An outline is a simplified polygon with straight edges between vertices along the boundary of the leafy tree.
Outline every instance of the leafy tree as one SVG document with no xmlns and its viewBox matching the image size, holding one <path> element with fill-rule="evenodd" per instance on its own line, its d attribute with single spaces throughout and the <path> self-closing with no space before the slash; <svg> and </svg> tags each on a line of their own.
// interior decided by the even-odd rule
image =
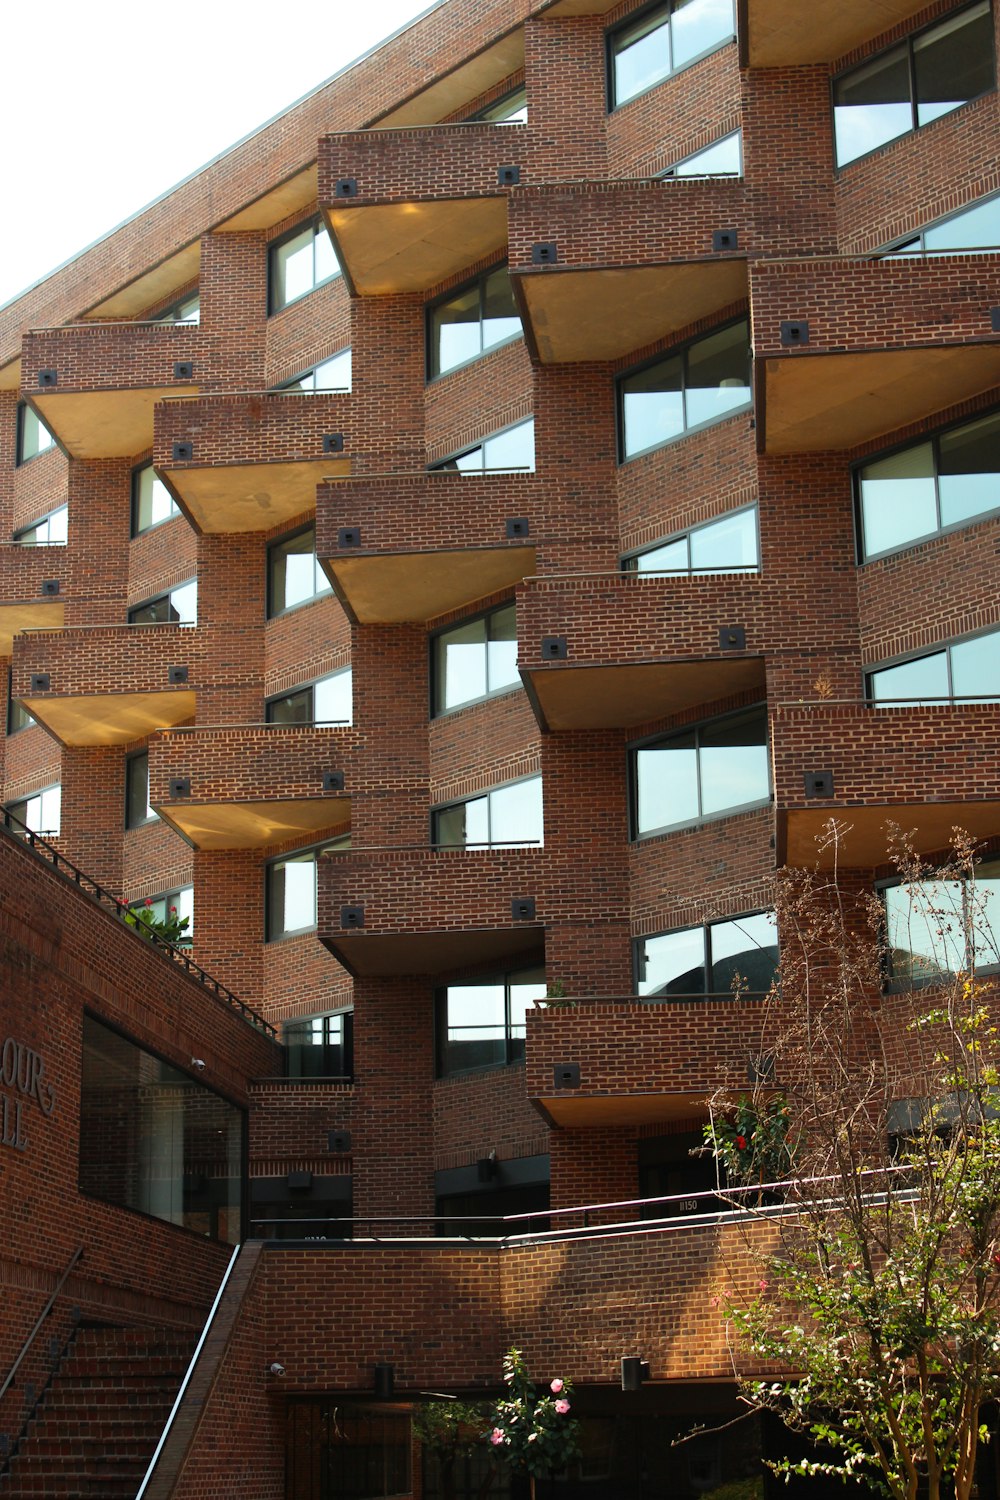
<svg viewBox="0 0 1000 1500">
<path fill-rule="evenodd" d="M 539 1396 L 520 1351 L 512 1347 L 504 1357 L 503 1370 L 508 1393 L 496 1404 L 489 1440 L 499 1457 L 513 1470 L 529 1476 L 534 1495 L 534 1479 L 560 1472 L 579 1456 L 578 1422 L 570 1417 L 572 1385 L 569 1380 L 555 1378 L 550 1383 L 548 1395 Z"/>
<path fill-rule="evenodd" d="M 429 1401 L 414 1410 L 413 1425 L 416 1436 L 424 1448 L 437 1461 L 440 1486 L 444 1500 L 456 1500 L 456 1470 L 461 1460 L 470 1458 L 485 1445 L 492 1410 L 488 1403 L 456 1400 Z M 494 1463 L 484 1468 L 478 1492 L 481 1498 L 488 1492 L 496 1471 Z"/>
</svg>

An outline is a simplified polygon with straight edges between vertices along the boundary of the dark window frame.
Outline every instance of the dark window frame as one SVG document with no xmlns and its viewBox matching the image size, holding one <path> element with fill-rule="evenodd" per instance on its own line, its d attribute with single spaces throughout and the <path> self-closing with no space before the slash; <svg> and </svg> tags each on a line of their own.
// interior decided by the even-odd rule
<svg viewBox="0 0 1000 1500">
<path fill-rule="evenodd" d="M 491 118 L 491 113 L 501 109 L 507 104 L 522 95 L 524 96 L 524 108 L 528 109 L 526 82 L 522 82 L 509 89 L 488 104 L 467 117 L 466 123 L 479 123 L 513 125 L 520 125 L 527 122 Z"/>
<path fill-rule="evenodd" d="M 985 636 L 996 635 L 1000 646 L 1000 626 L 994 625 L 979 630 L 948 638 L 929 649 L 925 648 L 888 658 L 863 669 L 864 698 L 867 705 L 876 711 L 881 707 L 903 707 L 916 703 L 942 704 L 955 703 L 983 703 L 1000 702 L 1000 696 L 987 696 L 957 697 L 950 691 L 948 696 L 922 699 L 905 698 L 901 699 L 876 699 L 871 690 L 871 679 L 882 671 L 939 655 L 946 655 L 948 681 L 950 688 L 953 680 L 950 652 L 953 647 Z"/>
<path fill-rule="evenodd" d="M 308 216 L 274 239 L 269 241 L 267 247 L 267 314 L 269 318 L 302 301 L 315 290 L 343 276 L 343 270 L 327 226 L 320 212 Z M 275 273 L 275 254 L 285 245 L 302 234 L 310 226 L 317 232 L 325 231 L 330 238 L 338 269 L 331 275 L 313 283 L 306 292 L 279 305 L 275 303 L 277 279 Z M 316 233 L 314 233 L 313 250 L 313 267 L 315 275 L 315 243 Z"/>
<path fill-rule="evenodd" d="M 482 449 L 493 439 L 518 428 L 536 422 L 533 412 L 532 415 L 507 424 L 489 433 L 477 442 L 455 450 L 432 464 L 428 465 L 428 472 L 451 472 L 448 467 L 462 457 Z M 500 470 L 488 470 L 484 467 L 479 471 L 483 474 L 494 473 L 528 474 L 537 472 L 537 462 L 531 469 L 524 467 Z M 468 471 L 465 477 L 472 477 Z"/>
<path fill-rule="evenodd" d="M 61 447 L 57 439 L 38 414 L 26 401 L 21 400 L 17 402 L 16 415 L 15 446 L 15 468 L 21 467 Z M 51 444 L 27 456 L 24 452 L 24 428 L 25 414 L 30 408 L 36 419 L 52 439 Z"/>
<path fill-rule="evenodd" d="M 200 322 L 200 283 L 196 282 L 186 293 L 179 294 L 155 312 L 149 315 L 143 320 L 148 322 L 177 324 L 181 326 L 198 326 Z M 183 306 L 195 298 L 199 301 L 199 319 L 190 318 L 179 319 L 174 316 Z"/>
<path fill-rule="evenodd" d="M 883 987 L 886 993 L 904 993 L 949 981 L 957 971 L 943 970 L 918 977 L 893 974 L 892 955 L 888 940 L 888 915 L 884 894 L 891 889 L 899 889 L 909 883 L 900 877 L 887 877 L 874 880 L 874 889 L 882 905 L 884 927 L 883 932 Z M 978 857 L 977 866 L 995 864 L 1000 877 L 1000 848 L 992 853 Z M 976 963 L 976 974 L 994 975 L 1000 973 L 1000 957 L 996 963 Z M 992 909 L 990 925 L 1000 943 L 1000 907 Z M 928 882 L 918 882 L 923 884 L 936 882 L 936 875 L 931 870 Z M 967 880 L 962 879 L 948 882 L 967 886 Z M 967 907 L 963 895 L 963 911 Z"/>
<path fill-rule="evenodd" d="M 275 705 L 288 699 L 309 692 L 312 696 L 311 707 L 313 716 L 308 721 L 302 721 L 301 727 L 315 726 L 317 722 L 315 718 L 315 688 L 319 684 L 347 673 L 354 673 L 351 663 L 327 673 L 323 673 L 299 684 L 284 692 L 268 695 L 264 704 L 264 720 L 266 724 L 273 724 L 279 727 L 295 727 L 294 724 L 284 724 L 270 716 Z M 353 721 L 353 714 L 351 720 L 337 721 L 319 721 L 320 725 L 337 728 L 350 726 Z"/>
<path fill-rule="evenodd" d="M 135 540 L 138 536 L 143 536 L 174 520 L 183 517 L 183 513 L 169 488 L 154 470 L 154 478 L 164 485 L 174 507 L 173 513 L 145 527 L 139 528 L 139 495 L 142 472 L 154 469 L 152 460 L 148 460 L 133 467 L 130 474 L 130 539 Z"/>
<path fill-rule="evenodd" d="M 435 310 L 445 305 L 473 287 L 479 290 L 479 318 L 478 323 L 481 345 L 484 319 L 483 314 L 483 303 L 486 283 L 497 271 L 508 267 L 507 259 L 502 259 L 478 274 L 454 286 L 447 292 L 428 302 L 425 307 L 425 380 L 429 385 L 476 363 L 498 350 L 524 338 L 523 323 L 518 331 L 488 348 L 480 348 L 478 353 L 443 370 L 434 370 L 433 345 L 433 319 Z M 513 297 L 513 282 L 511 288 Z"/>
<path fill-rule="evenodd" d="M 763 701 L 737 710 L 714 716 L 669 731 L 653 734 L 627 743 L 627 792 L 629 837 L 630 843 L 639 845 L 674 833 L 701 827 L 772 805 L 774 798 L 769 755 L 768 760 L 769 790 L 767 796 L 684 821 L 641 832 L 638 828 L 638 784 L 637 751 L 693 735 L 698 738 L 701 732 L 732 720 L 759 715 L 763 720 L 765 732 L 765 748 L 770 749 L 767 703 Z M 701 796 L 701 768 L 699 759 L 698 769 L 699 801 Z M 700 743 L 695 747 L 700 756 Z"/>
<path fill-rule="evenodd" d="M 920 250 L 913 252 L 913 259 L 922 256 L 933 260 L 951 254 L 957 255 L 997 253 L 991 250 L 974 247 L 927 251 L 922 242 L 926 233 L 961 217 L 987 203 L 997 199 L 1000 207 L 1000 192 L 992 192 L 975 199 L 960 208 L 929 221 L 916 230 L 898 237 L 871 256 L 873 260 L 896 257 L 899 251 L 916 241 L 921 241 Z"/>
<path fill-rule="evenodd" d="M 619 103 L 616 99 L 615 82 L 615 37 L 630 29 L 647 14 L 661 9 L 666 15 L 666 26 L 670 27 L 675 8 L 675 0 L 650 0 L 650 3 L 640 6 L 605 32 L 606 103 L 608 115 L 612 114 L 638 99 L 643 98 L 666 81 L 679 75 L 715 53 L 732 44 L 737 38 L 736 7 L 733 3 L 733 29 L 725 38 L 682 63 L 680 67 L 673 67 L 646 88 Z"/>
<path fill-rule="evenodd" d="M 503 849 L 532 849 L 544 847 L 544 838 L 533 841 L 493 841 L 492 836 L 488 842 L 459 845 L 439 843 L 437 836 L 438 821 L 441 814 L 476 801 L 489 799 L 493 794 L 530 781 L 544 782 L 542 772 L 537 771 L 488 787 L 467 797 L 455 799 L 430 807 L 430 839 L 432 848 L 457 850 L 467 848 L 474 850 Z"/>
<path fill-rule="evenodd" d="M 742 126 L 738 125 L 732 130 L 727 131 L 706 145 L 679 158 L 669 167 L 657 175 L 660 180 L 713 180 L 717 178 L 737 180 L 743 180 L 745 175 L 744 168 Z M 678 169 L 694 159 L 735 136 L 738 144 L 739 170 L 735 173 L 715 173 L 693 174 L 679 173 Z"/>
<path fill-rule="evenodd" d="M 749 314 L 744 314 L 719 324 L 619 372 L 615 377 L 617 463 L 619 467 L 687 439 L 693 434 L 700 433 L 754 410 L 754 391 L 753 382 L 754 360 Z M 750 394 L 748 401 L 727 411 L 723 415 L 685 427 L 682 431 L 631 454 L 625 453 L 624 384 L 626 380 L 656 366 L 680 357 L 683 361 L 682 378 L 682 393 L 687 390 L 688 355 L 691 349 L 727 330 L 742 325 L 747 329 L 748 383 Z"/>
<path fill-rule="evenodd" d="M 324 598 L 333 592 L 332 586 L 319 561 L 316 551 L 316 524 L 314 520 L 305 525 L 296 527 L 270 540 L 266 547 L 266 555 L 265 620 L 269 621 L 281 618 L 314 603 L 319 599 Z M 304 599 L 275 611 L 272 606 L 273 589 L 272 584 L 272 558 L 275 550 L 298 537 L 306 535 L 310 531 L 313 535 L 313 557 L 315 566 L 326 580 L 328 586 Z"/>
<path fill-rule="evenodd" d="M 304 1080 L 323 1078 L 337 1079 L 346 1082 L 353 1082 L 354 1074 L 353 1049 L 354 1007 L 351 1005 L 299 1016 L 286 1017 L 282 1024 L 282 1044 L 285 1049 L 286 1075 L 290 1078 L 300 1078 Z M 297 1027 L 304 1027 L 317 1021 L 327 1022 L 339 1017 L 343 1022 L 342 1041 L 339 1046 L 346 1067 L 343 1073 L 295 1074 L 288 1070 L 290 1059 L 288 1048 L 288 1031 Z M 330 1043 L 325 1036 L 321 1045 L 325 1062 L 328 1057 L 328 1052 L 334 1044 Z"/>
<path fill-rule="evenodd" d="M 5 820 L 8 813 L 18 820 L 18 826 L 11 830 L 19 837 L 24 838 L 26 830 L 45 840 L 59 838 L 62 832 L 61 779 L 36 788 L 23 796 L 6 800 L 0 804 L 0 820 L 8 827 L 12 826 Z M 36 831 L 27 829 L 27 820 L 25 815 L 28 803 L 56 789 L 60 790 L 60 828 L 54 831 L 43 829 Z M 23 813 L 15 809 L 25 809 Z"/>
<path fill-rule="evenodd" d="M 351 354 L 353 345 L 348 343 L 325 358 L 305 367 L 301 371 L 276 385 L 272 389 L 275 393 L 289 392 L 308 376 L 313 375 L 322 366 L 345 354 Z M 301 392 L 301 394 L 349 394 L 352 387 L 342 387 L 309 392 Z"/>
<path fill-rule="evenodd" d="M 27 534 L 42 525 L 60 512 L 66 510 L 68 519 L 69 502 L 67 498 L 51 508 L 27 524 L 19 527 L 12 534 L 12 542 L 24 546 L 64 546 L 68 545 L 67 541 L 24 542 L 24 538 Z"/>
<path fill-rule="evenodd" d="M 997 91 L 997 73 L 995 52 L 993 60 L 993 82 L 990 87 L 963 101 L 952 110 L 921 125 L 916 122 L 917 95 L 914 50 L 914 42 L 935 29 L 951 22 L 964 11 L 973 9 L 981 4 L 983 0 L 969 0 L 969 3 L 933 20 L 832 75 L 829 82 L 831 134 L 831 148 L 834 172 L 838 174 L 852 168 L 861 162 L 869 161 L 880 152 L 926 129 L 939 119 L 950 118 L 969 105 Z M 852 158 L 842 165 L 838 163 L 835 121 L 836 95 L 837 85 L 845 78 L 868 67 L 879 59 L 905 48 L 910 96 L 909 102 L 912 125 L 910 129 L 891 137 L 869 151 Z M 989 15 L 993 19 L 993 0 L 987 0 Z"/>
<path fill-rule="evenodd" d="M 504 985 L 504 1057 L 501 1061 L 461 1068 L 446 1068 L 445 1061 L 448 1039 L 448 983 L 437 985 L 434 990 L 434 1031 L 435 1079 L 441 1079 L 468 1076 L 497 1071 L 501 1068 L 524 1065 L 526 1038 L 512 1036 L 511 1001 L 511 988 L 518 982 L 527 983 L 532 981 L 524 980 L 518 981 L 518 976 L 538 972 L 541 976 L 535 983 L 545 985 L 544 965 L 540 962 L 519 968 L 495 970 L 451 982 L 456 987 L 472 988 Z"/>
<path fill-rule="evenodd" d="M 904 542 L 892 549 L 865 555 L 861 485 L 862 470 L 870 465 L 931 442 L 934 451 L 936 498 L 937 508 L 940 515 L 940 498 L 938 486 L 940 461 L 939 441 L 942 437 L 993 416 L 1000 418 L 1000 406 L 992 406 L 970 417 L 966 416 L 935 428 L 920 435 L 868 454 L 852 462 L 850 467 L 851 475 L 855 537 L 855 553 L 858 567 L 862 567 L 892 557 L 941 537 L 965 530 L 1000 514 L 1000 505 L 979 513 L 965 520 L 947 525 Z"/>
<path fill-rule="evenodd" d="M 515 610 L 515 639 L 517 618 L 515 600 L 511 600 L 464 616 L 430 632 L 428 637 L 429 659 L 429 719 L 439 719 L 501 696 L 506 693 L 523 690 L 523 683 L 520 678 L 477 697 L 465 700 L 455 706 L 438 709 L 436 705 L 438 684 L 437 677 L 436 642 L 444 635 L 482 619 L 487 620 L 492 616 L 512 608 Z"/>
<path fill-rule="evenodd" d="M 20 707 L 19 701 L 12 696 L 12 667 L 7 670 L 7 710 L 5 724 L 5 732 L 7 739 L 37 725 L 37 721 L 24 709 Z M 17 710 L 26 717 L 27 722 L 14 725 L 13 720 Z"/>
<path fill-rule="evenodd" d="M 319 858 L 327 851 L 341 846 L 347 848 L 350 837 L 349 829 L 345 834 L 326 839 L 320 842 L 289 850 L 264 861 L 264 930 L 263 941 L 265 945 L 278 943 L 318 931 L 318 878 Z M 305 926 L 282 930 L 272 935 L 273 894 L 271 884 L 271 873 L 277 866 L 291 862 L 301 862 L 306 855 L 311 855 L 317 886 L 317 906 L 316 921 Z"/>
<path fill-rule="evenodd" d="M 165 600 L 169 602 L 176 591 L 192 583 L 197 583 L 197 573 L 172 585 L 167 589 L 155 595 L 141 601 L 129 607 L 127 613 L 127 623 L 143 625 L 174 624 L 179 628 L 190 629 L 196 628 L 196 622 L 146 621 L 138 621 L 133 618 L 139 611 L 147 609 Z"/>
<path fill-rule="evenodd" d="M 708 988 L 713 965 L 709 933 L 713 928 L 733 924 L 743 920 L 766 915 L 774 917 L 774 908 L 760 907 L 682 927 L 669 928 L 635 937 L 632 942 L 633 991 L 636 1002 L 642 1004 L 672 1004 L 707 1003 L 734 998 L 731 991 L 713 991 Z M 701 930 L 705 938 L 704 959 L 705 988 L 702 992 L 675 996 L 661 994 L 641 995 L 637 987 L 642 981 L 643 958 L 641 950 L 646 943 L 657 938 Z M 761 998 L 764 992 L 749 989 L 740 998 Z M 776 976 L 780 965 L 780 937 L 775 928 L 775 936 L 778 947 L 779 963 L 775 970 Z"/>
<path fill-rule="evenodd" d="M 154 812 L 135 821 L 131 820 L 132 789 L 131 780 L 134 773 L 133 768 L 140 760 L 146 761 L 145 789 L 145 802 L 149 806 L 149 748 L 133 752 L 125 756 L 125 804 L 124 825 L 127 830 L 148 826 L 159 821 L 158 815 Z"/>
<path fill-rule="evenodd" d="M 721 513 L 704 521 L 695 523 L 679 531 L 665 535 L 658 540 L 620 554 L 620 571 L 630 576 L 654 578 L 658 576 L 677 577 L 701 576 L 712 573 L 725 572 L 734 576 L 759 576 L 762 570 L 761 559 L 759 502 L 753 501 Z M 688 539 L 693 535 L 730 519 L 738 514 L 753 512 L 755 520 L 754 528 L 757 542 L 757 562 L 753 568 L 742 564 L 731 565 L 727 568 L 694 568 L 690 566 L 685 570 L 643 570 L 638 567 L 638 560 L 663 547 Z M 690 557 L 690 542 L 688 549 Z"/>
</svg>

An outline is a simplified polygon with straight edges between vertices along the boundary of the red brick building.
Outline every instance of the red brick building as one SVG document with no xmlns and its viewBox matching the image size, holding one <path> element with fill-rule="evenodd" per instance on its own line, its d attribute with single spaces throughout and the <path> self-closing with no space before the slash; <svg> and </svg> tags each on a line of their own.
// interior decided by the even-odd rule
<svg viewBox="0 0 1000 1500">
<path fill-rule="evenodd" d="M 439 1494 L 409 1437 L 409 1409 L 429 1392 L 488 1391 L 512 1342 L 538 1371 L 573 1375 L 591 1434 L 581 1492 L 626 1496 L 762 1494 L 760 1429 L 672 1451 L 669 1436 L 733 1406 L 732 1371 L 712 1292 L 731 1267 L 724 1227 L 699 1228 L 709 1167 L 692 1156 L 712 1089 L 752 1069 L 779 938 L 770 914 L 776 868 L 814 862 L 823 820 L 842 814 L 851 876 L 871 886 L 888 875 L 887 818 L 934 857 L 959 823 L 983 843 L 984 879 L 1000 879 L 1000 590 L 1000 173 L 996 20 L 989 0 L 842 4 L 833 14 L 770 0 L 448 0 L 0 312 L 0 639 L 7 714 L 2 750 L 5 979 L 3 1308 L 0 1377 L 12 1366 L 52 1292 L 54 1308 L 0 1404 L 0 1494 L 135 1494 L 153 1443 L 113 1452 L 92 1413 L 22 1436 L 55 1362 L 106 1375 L 128 1338 L 190 1339 L 203 1325 L 232 1245 L 243 1244 L 145 1497 Z M 172 958 L 126 928 L 116 901 L 183 927 Z M 619 1359 L 638 1354 L 651 1365 L 642 1391 L 621 1392 Z M 585 1204 L 626 1228 L 589 1239 Z M 111 1325 L 119 1345 L 87 1355 Z"/>
</svg>

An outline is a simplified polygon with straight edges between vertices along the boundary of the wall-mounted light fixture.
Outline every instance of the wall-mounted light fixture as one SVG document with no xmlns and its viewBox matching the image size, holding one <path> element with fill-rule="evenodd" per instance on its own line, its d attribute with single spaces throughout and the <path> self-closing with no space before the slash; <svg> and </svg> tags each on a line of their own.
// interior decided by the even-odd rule
<svg viewBox="0 0 1000 1500">
<path fill-rule="evenodd" d="M 621 1390 L 626 1391 L 634 1391 L 639 1389 L 645 1380 L 649 1378 L 650 1368 L 649 1363 L 642 1360 L 641 1356 L 623 1356 L 621 1360 Z"/>
</svg>

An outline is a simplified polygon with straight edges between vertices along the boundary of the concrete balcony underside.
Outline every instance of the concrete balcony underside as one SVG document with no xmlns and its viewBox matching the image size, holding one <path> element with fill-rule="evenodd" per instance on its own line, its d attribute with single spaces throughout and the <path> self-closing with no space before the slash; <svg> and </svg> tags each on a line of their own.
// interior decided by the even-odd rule
<svg viewBox="0 0 1000 1500">
<path fill-rule="evenodd" d="M 152 443 L 154 405 L 163 397 L 165 386 L 86 392 L 56 391 L 49 395 L 32 395 L 30 403 L 60 444 L 73 458 L 88 460 L 130 456 L 145 451 Z M 171 392 L 190 395 L 197 393 L 197 385 L 170 385 Z"/>
<path fill-rule="evenodd" d="M 16 599 L 4 599 L 0 603 L 0 656 L 12 655 L 14 638 L 23 632 L 59 628 L 64 624 L 64 604 L 58 600 Z"/>
<path fill-rule="evenodd" d="M 908 834 L 917 854 L 929 855 L 947 852 L 953 845 L 953 831 L 958 827 L 978 842 L 1000 836 L 1000 797 L 956 802 L 884 802 L 859 805 L 828 801 L 817 807 L 777 810 L 777 859 L 779 864 L 829 869 L 840 867 L 869 869 L 890 863 L 893 824 Z M 839 826 L 836 841 L 830 837 L 830 819 Z"/>
<path fill-rule="evenodd" d="M 90 695 L 26 694 L 20 698 L 28 713 L 64 746 L 107 747 L 126 743 L 146 737 L 158 728 L 180 724 L 194 717 L 196 702 L 195 691 L 176 690 L 116 693 L 104 692 Z"/>
<path fill-rule="evenodd" d="M 167 801 L 154 803 L 154 811 L 197 851 L 262 849 L 300 838 L 303 843 L 313 842 L 322 835 L 335 836 L 350 826 L 351 800 L 346 797 L 326 796 L 317 798 L 275 799 L 240 802 Z"/>
<path fill-rule="evenodd" d="M 704 1115 L 707 1091 L 695 1092 L 591 1092 L 563 1090 L 532 1096 L 529 1101 L 553 1127 L 570 1129 L 628 1127 L 690 1119 Z"/>
<path fill-rule="evenodd" d="M 348 615 L 359 624 L 421 623 L 497 592 L 510 589 L 535 571 L 536 553 L 532 546 L 510 545 L 503 547 L 382 554 L 356 552 L 324 559 L 325 568 Z"/>
<path fill-rule="evenodd" d="M 543 928 L 524 925 L 508 931 L 470 928 L 461 932 L 448 930 L 413 933 L 387 933 L 332 931 L 321 927 L 318 934 L 321 942 L 352 975 L 360 977 L 386 977 L 396 975 L 436 975 L 481 964 L 487 967 L 497 964 L 517 963 L 539 953 L 545 944 Z"/>
<path fill-rule="evenodd" d="M 316 487 L 323 478 L 350 474 L 350 460 L 320 455 L 313 459 L 294 461 L 262 461 L 243 464 L 216 464 L 208 466 L 158 466 L 158 473 L 195 529 L 201 534 L 245 533 L 270 530 L 305 513 L 314 507 Z"/>
<path fill-rule="evenodd" d="M 803 351 L 790 356 L 765 358 L 757 368 L 758 445 L 761 451 L 778 454 L 849 450 L 883 434 L 892 432 L 963 400 L 1000 385 L 1000 344 L 981 344 L 970 346 L 932 347 L 829 353 Z"/>
<path fill-rule="evenodd" d="M 731 655 L 726 658 L 599 665 L 558 663 L 519 670 L 540 726 L 549 731 L 630 727 L 753 689 L 765 690 L 764 658 Z"/>
<path fill-rule="evenodd" d="M 475 262 L 501 252 L 507 241 L 506 198 L 498 196 L 360 205 L 352 208 L 330 208 L 326 214 L 342 265 L 357 295 L 379 296 L 423 292 L 443 282 Z"/>
<path fill-rule="evenodd" d="M 783 67 L 834 61 L 869 40 L 910 19 L 926 8 L 920 0 L 846 0 L 834 7 L 790 7 L 786 0 L 738 0 L 741 66 L 756 68 Z"/>
</svg>

